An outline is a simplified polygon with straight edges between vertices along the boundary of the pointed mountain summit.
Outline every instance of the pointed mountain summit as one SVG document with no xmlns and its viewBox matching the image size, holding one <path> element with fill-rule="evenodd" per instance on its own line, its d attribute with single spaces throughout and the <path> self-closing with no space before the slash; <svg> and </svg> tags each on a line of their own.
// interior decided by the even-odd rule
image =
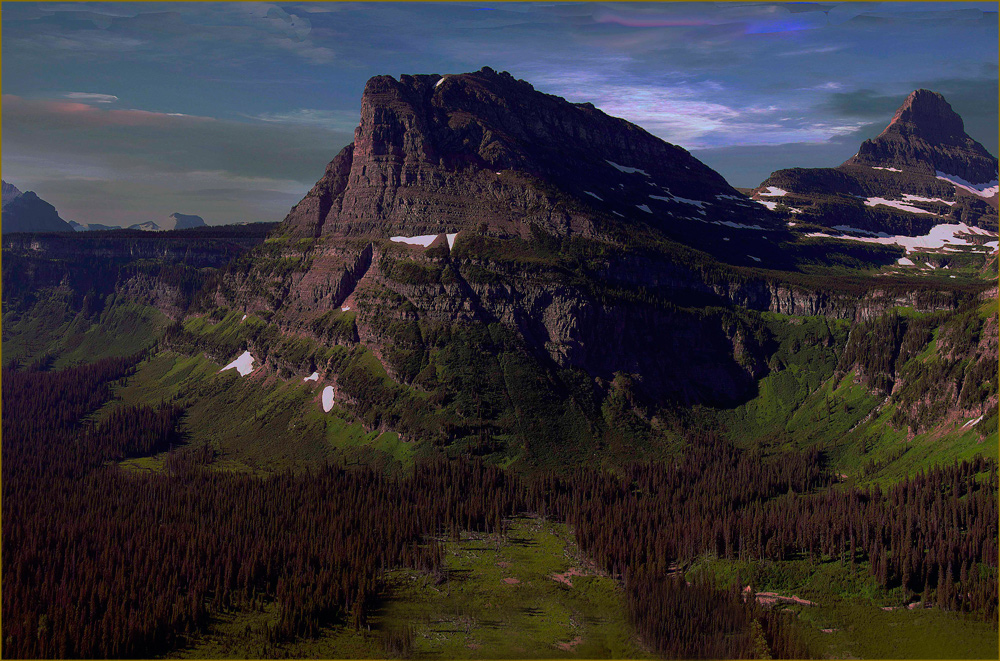
<svg viewBox="0 0 1000 661">
<path fill-rule="evenodd" d="M 487 67 L 471 74 L 378 76 L 367 82 L 362 98 L 360 120 L 354 139 L 327 167 L 325 175 L 284 220 L 293 236 L 436 235 L 486 227 L 489 234 L 528 236 L 532 225 L 555 235 L 597 236 L 607 231 L 616 218 L 633 218 L 667 233 L 684 224 L 724 221 L 765 225 L 774 224 L 767 213 L 753 207 L 718 174 L 683 150 L 624 120 L 607 115 L 590 104 L 576 104 L 535 90 L 531 84 Z"/>
<path fill-rule="evenodd" d="M 936 231 L 942 235 L 958 232 L 966 243 L 981 244 L 987 240 L 980 231 L 997 232 L 998 162 L 984 147 L 966 134 L 963 121 L 941 94 L 921 88 L 909 94 L 878 138 L 864 141 L 855 155 L 836 168 L 795 168 L 776 171 L 751 193 L 755 200 L 783 214 L 796 230 L 851 239 L 900 243 L 891 237 L 929 237 L 918 242 L 944 250 L 944 243 L 929 236 L 936 226 L 948 226 Z"/>
<path fill-rule="evenodd" d="M 876 166 L 913 169 L 931 174 L 942 172 L 950 174 L 969 182 L 980 183 L 992 181 L 997 175 L 997 160 L 983 146 L 965 133 L 963 121 L 941 94 L 920 88 L 911 93 L 896 112 L 886 129 L 873 140 L 865 140 L 855 156 L 847 160 L 844 165 Z"/>
</svg>

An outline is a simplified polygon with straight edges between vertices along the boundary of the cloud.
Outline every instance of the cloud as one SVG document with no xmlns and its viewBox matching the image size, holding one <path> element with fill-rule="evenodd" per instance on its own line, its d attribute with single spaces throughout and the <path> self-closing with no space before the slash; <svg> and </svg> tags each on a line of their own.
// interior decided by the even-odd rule
<svg viewBox="0 0 1000 661">
<path fill-rule="evenodd" d="M 112 103 L 118 101 L 118 97 L 114 95 L 96 93 L 74 92 L 70 92 L 63 95 L 64 97 L 75 101 L 86 102 L 88 101 L 96 103 Z"/>
<path fill-rule="evenodd" d="M 542 73 L 538 78 L 548 91 L 567 97 L 570 101 L 589 101 L 608 114 L 629 120 L 661 138 L 689 149 L 709 148 L 720 145 L 763 145 L 796 142 L 819 142 L 856 131 L 861 123 L 857 121 L 828 121 L 791 108 L 768 104 L 745 104 L 721 101 L 739 96 L 715 81 L 667 83 L 652 84 L 586 71 L 576 71 L 549 77 Z"/>
<path fill-rule="evenodd" d="M 180 129 L 195 123 L 214 122 L 212 118 L 186 115 L 178 113 L 162 113 L 140 110 L 128 110 L 106 109 L 79 102 L 41 99 L 30 100 L 13 95 L 3 95 L 4 115 L 10 124 L 14 124 L 14 132 L 32 126 L 45 126 L 57 131 L 91 129 L 99 127 L 172 127 Z"/>
<path fill-rule="evenodd" d="M 277 4 L 246 2 L 184 6 L 167 3 L 140 3 L 116 5 L 109 12 L 99 3 L 66 7 L 39 5 L 31 10 L 20 11 L 10 18 L 5 15 L 4 23 L 32 23 L 29 34 L 18 34 L 8 37 L 8 46 L 15 46 L 15 51 L 36 53 L 43 51 L 50 57 L 72 57 L 83 53 L 106 58 L 126 52 L 138 60 L 165 61 L 191 58 L 203 65 L 208 61 L 228 61 L 234 64 L 266 60 L 277 52 L 291 53 L 310 64 L 327 64 L 336 60 L 334 48 L 313 39 L 311 23 L 305 16 L 287 11 Z M 169 39 L 171 48 L 162 49 L 163 39 Z"/>
<path fill-rule="evenodd" d="M 254 115 L 247 115 L 248 118 L 264 122 L 305 126 L 313 126 L 342 131 L 352 131 L 359 124 L 359 115 L 358 111 L 312 109 L 302 108 L 285 112 L 265 113 Z"/>
</svg>

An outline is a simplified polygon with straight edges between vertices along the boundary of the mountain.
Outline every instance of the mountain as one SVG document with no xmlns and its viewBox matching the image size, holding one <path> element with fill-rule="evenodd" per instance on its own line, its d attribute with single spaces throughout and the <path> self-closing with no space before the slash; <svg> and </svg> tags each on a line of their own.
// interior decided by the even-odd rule
<svg viewBox="0 0 1000 661">
<path fill-rule="evenodd" d="M 322 373 L 340 405 L 370 428 L 457 448 L 492 437 L 492 452 L 530 465 L 576 461 L 594 451 L 616 462 L 635 452 L 656 452 L 671 433 L 670 411 L 695 406 L 734 407 L 758 397 L 759 382 L 788 363 L 771 361 L 780 337 L 793 331 L 763 315 L 771 313 L 835 320 L 876 318 L 896 305 L 941 314 L 978 295 L 980 284 L 966 280 L 928 283 L 844 275 L 894 267 L 905 251 L 897 247 L 814 240 L 785 226 L 785 217 L 751 201 L 685 151 L 588 104 L 576 104 L 537 91 L 528 83 L 486 68 L 469 74 L 374 77 L 365 87 L 355 139 L 332 160 L 313 189 L 292 209 L 273 238 L 227 267 L 202 314 L 223 324 L 211 337 L 246 337 L 239 350 L 198 333 L 179 332 L 169 341 L 228 363 L 245 350 L 277 374 Z M 240 329 L 244 314 L 263 321 L 260 330 Z M 815 333 L 840 347 L 823 320 Z M 984 254 L 968 265 L 980 269 Z"/>
<path fill-rule="evenodd" d="M 953 419 L 982 416 L 995 429 L 995 391 L 983 386 L 997 329 L 981 311 L 994 303 L 992 232 L 978 227 L 969 235 L 978 244 L 920 253 L 892 244 L 831 239 L 837 230 L 752 201 L 683 150 L 596 108 L 539 92 L 528 83 L 486 68 L 469 74 L 375 77 L 366 84 L 354 141 L 336 154 L 315 186 L 268 237 L 222 266 L 182 268 L 154 256 L 160 238 L 172 245 L 258 231 L 250 227 L 116 237 L 77 236 L 122 274 L 99 282 L 64 275 L 66 245 L 5 242 L 5 290 L 12 299 L 6 341 L 26 362 L 44 355 L 33 318 L 52 308 L 33 289 L 61 291 L 68 319 L 114 293 L 116 305 L 150 306 L 173 321 L 156 340 L 166 362 L 185 355 L 225 366 L 246 353 L 255 360 L 249 379 L 264 378 L 296 388 L 295 400 L 273 424 L 260 417 L 249 424 L 270 439 L 340 421 L 393 437 L 415 452 L 471 453 L 526 469 L 573 465 L 596 457 L 610 465 L 664 454 L 683 442 L 689 425 L 718 425 L 743 443 L 768 442 L 780 426 L 804 445 L 855 443 L 859 435 L 930 434 Z M 860 188 L 899 173 L 858 165 L 816 171 L 814 200 L 858 200 L 820 187 L 825 178 Z M 192 438 L 221 433 L 227 451 L 256 466 L 277 449 L 248 431 L 232 437 L 204 415 Z M 794 426 L 821 414 L 849 395 L 840 412 L 845 426 Z M 328 441 L 310 431 L 301 438 L 309 456 L 323 455 Z M 931 356 L 942 387 L 926 402 L 928 372 Z M 101 252 L 100 245 L 124 246 L 141 238 L 146 251 Z M 221 391 L 205 381 L 206 413 Z M 765 188 L 755 192 L 762 201 L 783 197 Z M 780 191 L 808 207 L 806 194 Z M 88 258 L 79 255 L 73 267 L 84 272 Z"/>
<path fill-rule="evenodd" d="M 103 231 L 118 230 L 123 229 L 119 226 L 110 226 L 97 223 L 82 224 L 71 221 L 69 223 L 74 230 L 78 232 L 93 231 Z"/>
<path fill-rule="evenodd" d="M 158 224 L 161 230 L 167 231 L 172 230 L 185 229 L 197 227 L 205 227 L 206 224 L 202 217 L 195 215 L 182 214 L 174 212 L 163 221 Z"/>
<path fill-rule="evenodd" d="M 152 221 L 145 221 L 147 222 L 130 225 L 127 229 L 132 230 L 148 231 L 153 232 L 162 231 L 162 228 L 156 223 Z"/>
<path fill-rule="evenodd" d="M 145 231 L 168 231 L 201 227 L 208 227 L 201 216 L 173 213 L 164 220 L 158 223 L 151 221 L 131 225 L 126 229 Z"/>
<path fill-rule="evenodd" d="M 919 89 L 911 93 L 896 112 L 886 129 L 875 139 L 864 141 L 857 154 L 845 162 L 846 166 L 856 165 L 861 166 L 902 169 L 938 176 L 941 172 L 955 179 L 974 183 L 994 183 L 997 178 L 997 160 L 980 144 L 965 133 L 963 121 L 941 94 L 924 89 Z"/>
<path fill-rule="evenodd" d="M 770 216 L 747 207 L 746 200 L 719 175 L 679 147 L 667 143 L 624 120 L 608 116 L 590 104 L 572 104 L 560 98 L 535 91 L 530 84 L 486 67 L 479 72 L 457 75 L 378 76 L 368 81 L 362 97 L 361 116 L 354 140 L 328 165 L 324 176 L 285 220 L 291 235 L 303 237 L 454 233 L 483 230 L 485 234 L 529 236 L 532 225 L 556 236 L 598 237 L 613 231 L 615 217 L 632 219 L 661 231 L 706 230 L 707 224 L 736 220 L 770 226 Z"/>
<path fill-rule="evenodd" d="M 20 232 L 52 232 L 73 231 L 73 227 L 59 216 L 57 211 L 52 205 L 38 197 L 35 193 L 30 191 L 22 193 L 13 185 L 3 182 L 2 228 L 5 234 Z"/>
<path fill-rule="evenodd" d="M 873 140 L 866 140 L 855 155 L 836 168 L 787 169 L 775 172 L 751 193 L 754 199 L 779 212 L 802 232 L 816 231 L 845 238 L 887 239 L 893 235 L 913 237 L 926 235 L 939 225 L 964 226 L 958 230 L 970 238 L 978 233 L 970 227 L 997 232 L 998 162 L 985 148 L 965 133 L 963 120 L 940 94 L 921 88 L 908 95 L 883 132 Z"/>
<path fill-rule="evenodd" d="M 3 181 L 2 184 L 2 205 L 5 206 L 14 199 L 22 195 L 22 191 L 21 191 L 13 185 Z"/>
</svg>

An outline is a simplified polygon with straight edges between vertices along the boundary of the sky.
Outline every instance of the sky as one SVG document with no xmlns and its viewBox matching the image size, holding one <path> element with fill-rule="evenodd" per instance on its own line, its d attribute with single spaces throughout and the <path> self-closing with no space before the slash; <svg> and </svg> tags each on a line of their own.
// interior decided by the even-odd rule
<svg viewBox="0 0 1000 661">
<path fill-rule="evenodd" d="M 753 187 L 779 168 L 835 166 L 855 153 L 860 142 L 879 133 L 908 93 L 921 87 L 940 92 L 964 118 L 968 134 L 998 153 L 998 3 L 573 3 L 38 3 L 2 2 L 2 175 L 5 180 L 54 204 L 64 219 L 117 226 L 162 219 L 174 212 L 202 215 L 209 224 L 281 220 L 322 175 L 326 164 L 353 139 L 364 83 L 374 74 L 459 73 L 491 66 L 576 103 L 588 101 L 690 151 L 736 186 Z"/>
</svg>

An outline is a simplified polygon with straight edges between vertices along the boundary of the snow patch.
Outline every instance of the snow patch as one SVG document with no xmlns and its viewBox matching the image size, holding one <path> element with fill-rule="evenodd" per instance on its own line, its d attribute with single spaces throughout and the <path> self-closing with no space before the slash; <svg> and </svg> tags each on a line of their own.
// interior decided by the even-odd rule
<svg viewBox="0 0 1000 661">
<path fill-rule="evenodd" d="M 332 409 L 334 402 L 334 390 L 333 386 L 326 386 L 322 392 L 322 404 L 324 412 L 328 412 Z"/>
<path fill-rule="evenodd" d="M 302 379 L 305 382 L 311 381 L 315 382 L 319 380 L 319 376 L 318 372 L 313 372 L 312 374 Z"/>
<path fill-rule="evenodd" d="M 641 169 L 621 165 L 609 160 L 606 160 L 607 163 L 621 172 L 626 173 L 639 173 L 645 176 L 649 177 L 650 175 L 645 171 Z"/>
<path fill-rule="evenodd" d="M 392 242 L 404 243 L 410 245 L 417 245 L 427 247 L 440 235 L 434 234 L 436 235 L 423 235 L 411 237 L 400 236 L 390 237 Z"/>
<path fill-rule="evenodd" d="M 897 264 L 903 266 L 914 266 L 914 262 L 906 257 L 902 257 L 897 260 Z"/>
<path fill-rule="evenodd" d="M 758 200 L 753 200 L 756 202 L 765 206 L 770 210 L 775 210 L 778 203 L 774 201 Z"/>
<path fill-rule="evenodd" d="M 620 212 L 616 211 L 612 211 L 612 213 L 620 217 L 625 217 Z"/>
<path fill-rule="evenodd" d="M 449 249 L 453 248 L 458 233 L 447 233 L 446 237 Z"/>
<path fill-rule="evenodd" d="M 435 88 L 436 88 L 441 85 L 444 81 L 446 77 L 444 76 L 442 76 L 442 78 L 438 80 L 435 84 Z"/>
<path fill-rule="evenodd" d="M 884 237 L 840 236 L 836 237 L 820 232 L 806 234 L 810 237 L 836 238 L 887 245 L 895 244 L 905 248 L 907 253 L 922 249 L 940 249 L 949 246 L 968 246 L 975 245 L 966 239 L 960 238 L 958 234 L 979 234 L 979 232 L 973 232 L 969 226 L 964 223 L 956 224 L 940 224 L 935 226 L 925 235 L 915 237 L 900 235 Z M 995 250 L 997 241 L 986 243 Z"/>
<path fill-rule="evenodd" d="M 936 171 L 936 179 L 947 181 L 957 187 L 979 196 L 986 198 L 992 197 L 1000 191 L 1000 181 L 995 179 L 989 182 L 977 184 L 973 184 L 958 176 L 945 173 L 941 171 Z"/>
<path fill-rule="evenodd" d="M 955 201 L 948 201 L 941 198 L 930 198 L 909 194 L 903 194 L 903 201 L 935 202 L 939 202 L 953 207 L 956 203 Z"/>
<path fill-rule="evenodd" d="M 932 215 L 936 215 L 932 212 L 909 205 L 904 204 L 898 201 L 889 200 L 879 197 L 875 197 L 871 198 L 866 198 L 864 202 L 865 206 L 873 207 L 879 205 L 886 205 L 906 212 Z"/>
<path fill-rule="evenodd" d="M 992 252 L 997 252 L 998 250 L 998 245 L 1000 245 L 1000 242 L 996 241 L 992 241 L 990 242 L 986 242 L 984 245 L 990 248 Z"/>
<path fill-rule="evenodd" d="M 902 170 L 897 168 L 889 167 L 872 166 L 872 169 L 889 171 L 892 172 L 898 172 L 896 173 L 902 172 Z"/>
<path fill-rule="evenodd" d="M 974 420 L 970 420 L 961 427 L 964 429 L 967 427 L 974 427 L 979 424 L 979 423 L 983 418 L 983 416 L 980 416 Z"/>
<path fill-rule="evenodd" d="M 244 314 L 241 319 L 241 322 L 246 320 L 248 316 L 247 314 Z"/>
<path fill-rule="evenodd" d="M 342 311 L 346 312 L 351 310 L 351 308 L 349 305 L 345 305 L 341 307 L 341 311 Z"/>
<path fill-rule="evenodd" d="M 585 194 L 589 195 L 599 200 L 603 201 L 603 198 L 594 193 L 589 191 L 585 191 Z"/>
<path fill-rule="evenodd" d="M 652 213 L 651 209 L 646 205 L 636 205 L 637 208 L 648 213 Z"/>
<path fill-rule="evenodd" d="M 714 196 L 718 199 L 726 199 L 738 201 L 745 201 L 746 197 L 724 194 L 717 194 Z"/>
<path fill-rule="evenodd" d="M 784 196 L 788 194 L 788 192 L 780 188 L 772 186 L 768 186 L 765 192 L 763 192 L 757 194 L 763 197 Z"/>
<path fill-rule="evenodd" d="M 720 225 L 732 228 L 739 229 L 748 229 L 762 231 L 767 229 L 758 225 L 750 225 L 742 224 L 731 221 L 713 221 L 713 224 Z"/>
<path fill-rule="evenodd" d="M 760 262 L 763 261 L 759 258 L 748 254 L 747 257 L 748 257 L 756 262 Z"/>
<path fill-rule="evenodd" d="M 232 362 L 221 369 L 220 372 L 235 368 L 241 376 L 246 376 L 252 371 L 252 367 L 255 360 L 248 350 L 246 351 Z"/>
<path fill-rule="evenodd" d="M 709 204 L 708 202 L 679 197 L 671 194 L 669 197 L 653 195 L 649 195 L 650 198 L 658 200 L 672 202 L 677 202 L 696 206 L 700 209 L 703 209 L 704 205 Z"/>
</svg>

